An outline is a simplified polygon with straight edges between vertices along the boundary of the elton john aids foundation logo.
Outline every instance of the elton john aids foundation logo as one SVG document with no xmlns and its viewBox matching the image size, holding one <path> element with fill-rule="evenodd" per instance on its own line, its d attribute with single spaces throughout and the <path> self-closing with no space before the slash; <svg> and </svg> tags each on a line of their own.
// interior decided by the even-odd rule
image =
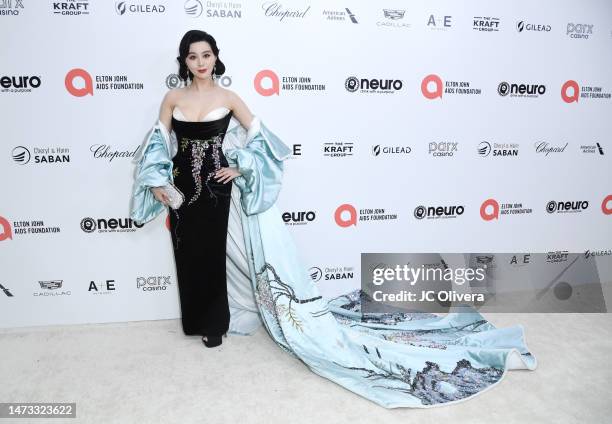
<svg viewBox="0 0 612 424">
<path fill-rule="evenodd" d="M 423 78 L 421 85 L 421 91 L 425 98 L 432 100 L 437 98 L 442 99 L 443 93 L 449 95 L 482 95 L 482 89 L 474 87 L 473 83 L 469 81 L 449 80 L 443 81 L 441 77 L 435 74 L 431 74 Z"/>
<path fill-rule="evenodd" d="M 602 212 L 606 215 L 612 215 L 612 195 L 607 195 L 603 200 L 601 206 Z M 1 239 L 1 234 L 0 236 L 0 241 Z"/>
<path fill-rule="evenodd" d="M 434 74 L 432 74 L 427 76 L 422 80 L 421 87 L 422 94 L 428 99 L 433 100 L 431 99 L 442 98 L 443 88 L 443 83 L 440 77 Z M 431 89 L 433 85 L 433 90 Z"/>
<path fill-rule="evenodd" d="M 580 98 L 587 100 L 591 100 L 595 99 L 600 100 L 610 100 L 612 97 L 612 93 L 605 91 L 602 86 L 596 86 L 584 85 L 580 86 L 578 82 L 574 80 L 568 80 L 563 85 L 561 89 L 561 96 L 564 102 L 569 103 L 577 103 Z"/>
<path fill-rule="evenodd" d="M 499 219 L 499 205 L 496 200 L 491 198 L 482 203 L 480 210 L 480 214 L 482 219 L 486 221 L 490 221 L 495 219 Z"/>
<path fill-rule="evenodd" d="M 12 239 L 12 233 L 11 226 L 8 220 L 1 216 L 0 217 L 0 241 L 2 241 L 8 239 Z"/>
<path fill-rule="evenodd" d="M 277 74 L 271 70 L 267 69 L 261 71 L 256 74 L 254 81 L 254 88 L 260 95 L 265 96 L 279 95 L 279 79 Z M 269 86 L 264 88 L 264 83 Z"/>
<path fill-rule="evenodd" d="M 357 220 L 357 212 L 354 206 L 350 204 L 341 204 L 336 210 L 334 216 L 335 222 L 341 227 L 345 228 L 351 226 L 351 225 L 356 226 Z"/>
<path fill-rule="evenodd" d="M 76 97 L 83 97 L 89 94 L 93 96 L 93 83 L 91 75 L 85 70 L 80 68 L 76 68 L 71 70 L 66 74 L 65 81 L 65 87 L 69 93 Z M 83 82 L 75 86 L 75 82 L 81 80 Z"/>
<path fill-rule="evenodd" d="M 563 85 L 561 91 L 561 96 L 564 101 L 568 103 L 578 102 L 580 94 L 580 90 L 579 86 L 577 82 L 573 80 L 567 80 Z"/>
</svg>

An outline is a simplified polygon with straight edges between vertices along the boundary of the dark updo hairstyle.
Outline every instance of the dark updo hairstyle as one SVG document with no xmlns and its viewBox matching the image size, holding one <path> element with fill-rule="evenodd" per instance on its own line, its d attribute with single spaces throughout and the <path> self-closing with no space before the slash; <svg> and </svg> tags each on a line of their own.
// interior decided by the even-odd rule
<svg viewBox="0 0 612 424">
<path fill-rule="evenodd" d="M 213 52 L 217 58 L 214 67 L 214 74 L 218 76 L 225 73 L 225 66 L 219 58 L 219 51 L 215 39 L 209 34 L 200 30 L 189 30 L 182 38 L 179 47 L 179 56 L 176 58 L 179 63 L 179 77 L 186 82 L 193 79 L 193 75 L 186 65 L 185 61 L 189 53 L 190 44 L 197 42 L 204 41 L 210 45 Z"/>
</svg>

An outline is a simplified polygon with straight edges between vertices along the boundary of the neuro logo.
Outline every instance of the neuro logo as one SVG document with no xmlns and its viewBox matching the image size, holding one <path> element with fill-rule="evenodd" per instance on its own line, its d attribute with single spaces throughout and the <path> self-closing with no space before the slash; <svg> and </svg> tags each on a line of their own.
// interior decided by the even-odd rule
<svg viewBox="0 0 612 424">
<path fill-rule="evenodd" d="M 348 227 L 352 225 L 356 226 L 357 220 L 357 212 L 354 206 L 350 204 L 341 204 L 336 210 L 334 216 L 336 222 L 339 226 L 344 228 Z"/>
<path fill-rule="evenodd" d="M 8 220 L 1 216 L 0 217 L 0 241 L 2 241 L 8 239 L 12 239 L 12 231 L 11 226 Z"/>
<path fill-rule="evenodd" d="M 480 214 L 482 219 L 486 221 L 490 221 L 494 219 L 499 219 L 499 204 L 495 199 L 491 198 L 483 202 L 480 208 Z"/>
<path fill-rule="evenodd" d="M 391 93 L 402 89 L 403 84 L 402 80 L 395 79 L 369 78 L 364 78 L 360 79 L 355 76 L 348 76 L 344 84 L 346 90 L 349 92 L 356 92 L 360 90 L 370 93 Z"/>
<path fill-rule="evenodd" d="M 578 102 L 580 94 L 580 90 L 579 86 L 577 82 L 573 80 L 567 80 L 563 85 L 561 91 L 561 96 L 563 100 L 567 103 Z"/>
<path fill-rule="evenodd" d="M 429 99 L 442 98 L 443 84 L 442 80 L 439 76 L 434 74 L 430 74 L 423 79 L 421 85 L 421 90 L 424 96 Z M 429 89 L 433 84 L 434 90 Z"/>
<path fill-rule="evenodd" d="M 350 92 L 354 92 L 358 90 L 360 86 L 360 84 L 358 78 L 354 76 L 351 76 L 347 78 L 345 82 L 345 86 L 346 90 Z"/>
<path fill-rule="evenodd" d="M 257 73 L 254 79 L 254 88 L 260 95 L 265 96 L 279 95 L 279 79 L 277 75 L 274 71 L 266 69 L 261 71 Z M 264 80 L 269 81 L 271 85 L 270 87 L 264 87 L 263 84 Z"/>
<path fill-rule="evenodd" d="M 80 68 L 74 68 L 67 73 L 65 79 L 65 87 L 69 93 L 76 97 L 83 97 L 89 94 L 93 96 L 93 83 L 91 75 L 85 70 Z M 82 82 L 75 86 L 75 80 L 82 80 Z"/>
<path fill-rule="evenodd" d="M 180 79 L 178 74 L 171 74 L 166 77 L 166 87 L 170 89 L 172 89 L 182 87 L 185 85 L 181 79 Z"/>
<path fill-rule="evenodd" d="M 96 229 L 96 222 L 93 218 L 89 217 L 85 218 L 83 218 L 80 225 L 82 230 L 85 232 L 90 233 L 94 232 Z"/>
<path fill-rule="evenodd" d="M 589 205 L 589 201 L 555 201 L 553 200 L 546 203 L 546 211 L 549 213 L 553 213 L 557 212 L 561 213 L 570 212 L 580 212 L 587 209 Z"/>
</svg>

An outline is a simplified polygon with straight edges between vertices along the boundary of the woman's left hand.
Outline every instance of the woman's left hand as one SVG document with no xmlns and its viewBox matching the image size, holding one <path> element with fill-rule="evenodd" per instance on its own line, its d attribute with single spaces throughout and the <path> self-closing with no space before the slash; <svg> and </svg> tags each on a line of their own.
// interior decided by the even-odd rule
<svg viewBox="0 0 612 424">
<path fill-rule="evenodd" d="M 241 174 L 236 167 L 222 167 L 222 168 L 218 170 L 215 174 L 215 179 L 220 182 L 224 184 L 228 182 L 241 175 Z"/>
</svg>

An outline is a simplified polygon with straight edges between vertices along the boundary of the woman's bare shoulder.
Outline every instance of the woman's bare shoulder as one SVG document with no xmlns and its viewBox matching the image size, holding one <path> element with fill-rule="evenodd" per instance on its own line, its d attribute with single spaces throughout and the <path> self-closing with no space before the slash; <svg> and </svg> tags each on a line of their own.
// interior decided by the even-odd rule
<svg viewBox="0 0 612 424">
<path fill-rule="evenodd" d="M 223 89 L 223 94 L 228 104 L 233 107 L 241 102 L 242 100 L 238 94 L 234 91 L 233 90 L 221 87 L 222 91 Z"/>
<path fill-rule="evenodd" d="M 169 106 L 173 106 L 177 104 L 184 95 L 184 89 L 182 88 L 175 88 L 173 89 L 169 89 L 164 96 L 162 103 L 167 105 Z"/>
</svg>

